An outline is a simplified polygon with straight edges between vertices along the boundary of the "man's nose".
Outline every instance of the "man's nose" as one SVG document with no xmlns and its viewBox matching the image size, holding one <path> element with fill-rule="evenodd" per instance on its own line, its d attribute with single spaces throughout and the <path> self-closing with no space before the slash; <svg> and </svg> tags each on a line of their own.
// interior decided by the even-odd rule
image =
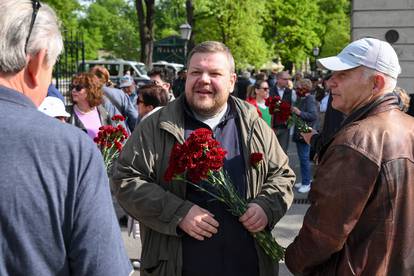
<svg viewBox="0 0 414 276">
<path fill-rule="evenodd" d="M 211 81 L 209 74 L 207 72 L 203 72 L 205 73 L 202 73 L 200 77 L 200 81 L 202 81 L 204 83 L 210 83 L 210 79 Z"/>
</svg>

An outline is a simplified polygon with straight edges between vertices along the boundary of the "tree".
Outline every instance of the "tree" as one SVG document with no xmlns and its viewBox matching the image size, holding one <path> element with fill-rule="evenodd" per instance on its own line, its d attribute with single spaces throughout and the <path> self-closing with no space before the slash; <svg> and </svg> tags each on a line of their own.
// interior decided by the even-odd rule
<svg viewBox="0 0 414 276">
<path fill-rule="evenodd" d="M 179 35 L 179 26 L 186 22 L 186 17 L 185 0 L 158 0 L 155 9 L 155 39 L 161 39 L 173 35 Z"/>
<path fill-rule="evenodd" d="M 197 26 L 193 26 L 195 34 L 195 40 L 199 42 L 207 40 L 216 40 L 225 43 L 231 50 L 238 68 L 245 68 L 249 65 L 259 67 L 263 65 L 269 58 L 271 52 L 269 47 L 262 35 L 263 27 L 261 14 L 266 14 L 265 4 L 265 0 L 247 0 L 243 1 L 229 0 L 197 0 L 194 2 L 195 10 L 195 18 Z"/>
<path fill-rule="evenodd" d="M 155 8 L 155 4 L 154 0 L 136 0 L 136 9 L 138 17 L 138 21 L 140 38 L 141 51 L 140 60 L 148 66 L 150 67 L 152 63 L 152 59 L 154 40 L 154 22 Z"/>
<path fill-rule="evenodd" d="M 187 23 L 191 26 L 192 26 L 192 31 L 189 42 L 188 43 L 188 50 L 190 51 L 194 48 L 195 44 L 194 34 L 194 30 L 196 27 L 196 21 L 194 15 L 194 8 L 193 1 L 191 0 L 186 0 L 186 4 L 185 2 L 186 8 Z"/>
<path fill-rule="evenodd" d="M 335 55 L 341 51 L 350 41 L 350 0 L 320 0 L 319 4 L 321 12 L 321 20 L 325 27 L 324 32 L 320 34 L 321 38 L 321 52 L 320 56 L 328 56 Z"/>
<path fill-rule="evenodd" d="M 78 27 L 77 18 L 77 13 L 80 9 L 81 7 L 77 0 L 68 0 L 64 1 L 58 0 L 45 0 L 41 1 L 51 6 L 55 11 L 58 17 L 61 21 L 64 29 L 69 31 L 74 30 Z"/>
<path fill-rule="evenodd" d="M 85 39 L 87 47 L 87 55 L 90 56 L 94 54 L 93 58 L 97 57 L 97 49 L 105 50 L 108 54 L 108 57 L 115 57 L 127 59 L 136 59 L 139 52 L 139 41 L 135 23 L 137 19 L 133 7 L 123 0 L 97 0 L 90 4 L 85 13 L 84 17 L 80 19 L 80 25 L 86 34 Z"/>
<path fill-rule="evenodd" d="M 271 44 L 275 55 L 281 58 L 284 63 L 289 61 L 298 65 L 309 56 L 312 56 L 312 49 L 316 46 L 320 45 L 320 38 L 318 34 L 322 32 L 324 28 L 319 19 L 320 15 L 319 11 L 319 7 L 316 0 L 269 0 L 267 3 L 267 8 L 270 12 L 270 16 L 265 18 L 265 29 L 264 34 L 267 42 Z"/>
</svg>

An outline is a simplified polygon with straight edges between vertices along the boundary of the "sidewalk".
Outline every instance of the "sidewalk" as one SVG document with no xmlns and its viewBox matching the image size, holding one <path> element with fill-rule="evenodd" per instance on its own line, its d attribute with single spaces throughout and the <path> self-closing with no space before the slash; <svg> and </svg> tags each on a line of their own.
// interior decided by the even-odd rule
<svg viewBox="0 0 414 276">
<path fill-rule="evenodd" d="M 295 198 L 294 203 L 283 218 L 278 222 L 272 233 L 280 244 L 285 247 L 289 245 L 294 240 L 302 225 L 304 215 L 309 206 L 306 202 L 307 194 L 300 194 L 295 191 Z M 127 236 L 127 230 L 124 226 L 122 229 L 122 235 L 128 255 L 131 259 L 135 259 L 139 258 L 141 251 L 141 245 L 139 240 L 135 240 Z M 290 166 L 295 172 L 297 176 L 296 182 L 300 182 L 300 172 L 298 156 L 297 155 L 295 143 L 290 143 L 288 153 Z M 282 261 L 280 264 L 279 276 L 293 276 Z M 136 276 L 140 275 L 139 271 L 136 271 L 131 275 Z"/>
</svg>

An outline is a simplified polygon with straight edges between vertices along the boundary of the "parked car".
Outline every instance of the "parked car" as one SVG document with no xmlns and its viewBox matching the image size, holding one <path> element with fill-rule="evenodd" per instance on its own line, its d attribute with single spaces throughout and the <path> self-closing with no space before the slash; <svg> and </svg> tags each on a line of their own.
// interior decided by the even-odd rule
<svg viewBox="0 0 414 276">
<path fill-rule="evenodd" d="M 97 65 L 101 65 L 108 69 L 110 76 L 111 81 L 118 85 L 120 79 L 125 73 L 128 70 L 138 86 L 148 83 L 150 80 L 147 74 L 144 63 L 134 61 L 130 61 L 121 59 L 116 59 L 114 60 L 86 60 L 84 64 L 84 70 L 87 71 L 91 68 Z"/>
<path fill-rule="evenodd" d="M 177 77 L 177 73 L 183 69 L 184 68 L 184 64 L 165 62 L 167 61 L 158 61 L 153 63 L 152 64 L 153 68 L 165 68 L 168 73 L 172 75 L 174 79 Z"/>
</svg>

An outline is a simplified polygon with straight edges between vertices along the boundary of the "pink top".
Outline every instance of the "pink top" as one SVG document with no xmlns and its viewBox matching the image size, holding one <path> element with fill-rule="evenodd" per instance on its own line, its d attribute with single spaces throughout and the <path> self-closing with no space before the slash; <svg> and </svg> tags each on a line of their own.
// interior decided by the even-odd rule
<svg viewBox="0 0 414 276">
<path fill-rule="evenodd" d="M 75 113 L 86 129 L 88 134 L 92 139 L 96 137 L 100 127 L 102 126 L 100 119 L 99 114 L 96 107 L 94 108 L 90 111 L 86 113 L 81 112 L 75 105 L 74 107 L 74 111 Z"/>
</svg>

